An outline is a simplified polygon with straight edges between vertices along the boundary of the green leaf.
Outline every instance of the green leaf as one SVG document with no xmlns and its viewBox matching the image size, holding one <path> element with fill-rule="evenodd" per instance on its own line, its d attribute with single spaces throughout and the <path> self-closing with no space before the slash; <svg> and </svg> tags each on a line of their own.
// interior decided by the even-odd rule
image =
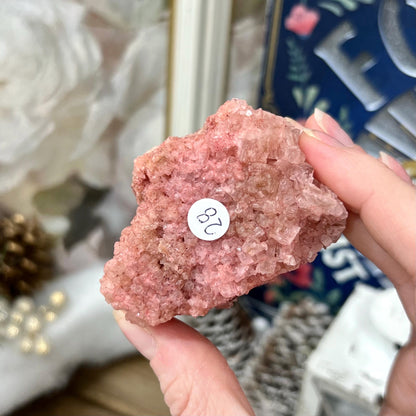
<svg viewBox="0 0 416 416">
<path fill-rule="evenodd" d="M 344 12 L 344 10 L 340 5 L 331 3 L 331 2 L 325 1 L 323 1 L 318 3 L 318 5 L 322 8 L 331 12 L 338 17 L 339 17 L 343 16 Z"/>
<path fill-rule="evenodd" d="M 307 83 L 308 80 L 310 76 L 309 72 L 305 72 L 301 73 L 289 73 L 287 77 L 288 79 L 298 83 L 304 84 Z"/>
<path fill-rule="evenodd" d="M 339 113 L 339 120 L 343 120 L 348 119 L 349 114 L 349 110 L 347 106 L 343 105 L 345 106 L 341 106 Z"/>
<path fill-rule="evenodd" d="M 289 68 L 287 78 L 293 81 L 301 83 L 306 83 L 310 79 L 311 73 L 309 69 L 309 66 L 304 53 L 302 49 L 295 40 L 294 38 L 289 37 L 286 41 L 287 46 L 287 50 L 289 58 Z"/>
<path fill-rule="evenodd" d="M 292 94 L 298 107 L 301 108 L 303 108 L 304 96 L 302 89 L 299 87 L 293 87 L 292 90 Z"/>
<path fill-rule="evenodd" d="M 301 291 L 295 291 L 290 294 L 289 299 L 292 302 L 296 303 L 298 302 L 306 296 L 306 293 Z"/>
<path fill-rule="evenodd" d="M 330 107 L 330 104 L 329 100 L 322 98 L 316 102 L 315 107 L 319 109 L 324 112 L 327 112 Z"/>
<path fill-rule="evenodd" d="M 358 7 L 356 0 L 333 0 L 343 5 L 343 6 L 346 10 L 353 11 L 357 9 Z"/>
<path fill-rule="evenodd" d="M 309 112 L 318 96 L 320 91 L 320 87 L 316 85 L 311 85 L 306 88 L 304 100 L 304 105 L 303 105 L 305 113 L 309 113 Z"/>
<path fill-rule="evenodd" d="M 71 179 L 61 185 L 38 192 L 34 197 L 34 203 L 38 210 L 43 214 L 49 215 L 66 216 L 74 208 L 80 204 L 84 196 L 85 190 L 81 184 L 74 180 Z"/>
<path fill-rule="evenodd" d="M 324 273 L 321 269 L 317 268 L 316 267 L 313 271 L 313 281 L 311 287 L 312 290 L 318 293 L 322 293 L 324 291 L 325 283 L 325 278 Z"/>
<path fill-rule="evenodd" d="M 328 304 L 332 306 L 336 306 L 340 301 L 342 297 L 342 293 L 340 289 L 337 288 L 330 291 L 329 291 L 326 297 L 326 300 Z"/>
<path fill-rule="evenodd" d="M 337 0 L 325 1 L 325 0 L 318 3 L 318 6 L 333 13 L 334 14 L 339 17 L 343 16 L 345 10 L 352 11 L 357 10 L 361 3 L 366 5 L 373 4 L 376 0 Z"/>
<path fill-rule="evenodd" d="M 341 126 L 350 136 L 353 128 L 353 123 L 351 119 L 350 118 L 350 114 L 349 109 L 347 105 L 343 105 L 340 109 L 338 117 L 338 121 Z"/>
<path fill-rule="evenodd" d="M 299 74 L 295 73 L 289 73 L 287 77 L 287 79 L 288 79 L 294 82 L 302 84 L 303 82 L 304 84 L 305 77 Z"/>
<path fill-rule="evenodd" d="M 282 293 L 279 287 L 273 287 L 273 288 L 269 290 L 272 290 L 273 294 L 273 302 L 275 302 L 279 303 L 285 299 L 285 297 Z"/>
</svg>

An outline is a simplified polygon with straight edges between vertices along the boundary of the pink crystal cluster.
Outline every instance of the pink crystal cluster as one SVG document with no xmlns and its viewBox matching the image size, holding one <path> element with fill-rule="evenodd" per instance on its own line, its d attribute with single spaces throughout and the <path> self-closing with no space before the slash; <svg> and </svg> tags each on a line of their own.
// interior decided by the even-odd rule
<svg viewBox="0 0 416 416">
<path fill-rule="evenodd" d="M 127 311 L 127 318 L 136 323 L 155 325 L 166 321 L 179 314 L 204 315 L 212 308 L 229 306 L 235 298 L 246 293 L 254 287 L 275 280 L 279 274 L 296 269 L 303 263 L 312 261 L 319 250 L 337 240 L 345 227 L 347 212 L 340 200 L 326 187 L 314 179 L 312 168 L 306 161 L 298 145 L 300 130 L 283 118 L 261 110 L 255 110 L 242 100 L 233 99 L 222 105 L 216 114 L 209 117 L 200 131 L 182 138 L 170 137 L 160 145 L 135 160 L 132 185 L 138 204 L 136 215 L 129 226 L 122 231 L 120 241 L 115 244 L 114 257 L 105 265 L 105 274 L 101 281 L 101 291 L 114 308 Z M 187 224 L 187 213 L 193 202 L 203 198 L 213 198 L 225 205 L 230 215 L 230 226 L 225 235 L 216 241 L 203 241 L 192 234 Z"/>
</svg>

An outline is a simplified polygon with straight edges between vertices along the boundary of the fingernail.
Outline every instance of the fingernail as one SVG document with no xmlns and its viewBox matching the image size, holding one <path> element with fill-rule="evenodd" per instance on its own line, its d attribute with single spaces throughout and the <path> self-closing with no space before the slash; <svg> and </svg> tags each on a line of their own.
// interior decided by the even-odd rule
<svg viewBox="0 0 416 416">
<path fill-rule="evenodd" d="M 382 163 L 394 172 L 401 178 L 407 182 L 412 184 L 412 181 L 408 174 L 401 164 L 394 158 L 386 153 L 382 151 L 379 152 L 380 157 L 379 158 Z"/>
<path fill-rule="evenodd" d="M 126 337 L 137 349 L 143 356 L 150 360 L 154 357 L 157 348 L 157 344 L 155 339 L 151 332 L 151 329 L 134 324 L 126 320 L 124 311 L 114 310 L 113 314 L 120 328 Z"/>
<path fill-rule="evenodd" d="M 326 127 L 323 123 L 323 119 L 325 115 L 325 113 L 318 108 L 315 108 L 314 111 L 314 116 L 317 123 L 323 130 L 323 131 L 328 132 L 326 131 Z"/>
<path fill-rule="evenodd" d="M 303 131 L 304 127 L 303 125 L 302 125 L 298 122 L 288 117 L 284 117 L 284 118 L 288 124 L 292 125 L 291 126 L 300 130 Z"/>
<path fill-rule="evenodd" d="M 125 312 L 122 310 L 113 310 L 112 313 L 114 318 L 117 322 L 118 323 L 123 320 L 125 319 Z"/>
<path fill-rule="evenodd" d="M 352 146 L 355 144 L 352 140 L 348 135 L 333 118 L 319 109 L 315 107 L 314 113 L 314 117 L 316 122 L 322 130 L 330 136 L 334 137 L 340 142 L 346 146 Z"/>
<path fill-rule="evenodd" d="M 335 147 L 346 147 L 345 143 L 344 143 L 336 138 L 329 135 L 323 132 L 316 130 L 312 130 L 307 128 L 303 128 L 303 133 L 328 145 Z"/>
</svg>

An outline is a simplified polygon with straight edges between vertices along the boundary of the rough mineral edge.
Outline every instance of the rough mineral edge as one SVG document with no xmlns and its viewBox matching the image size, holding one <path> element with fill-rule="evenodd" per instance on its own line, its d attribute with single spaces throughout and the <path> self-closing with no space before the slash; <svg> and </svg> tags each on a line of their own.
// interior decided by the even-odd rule
<svg viewBox="0 0 416 416">
<path fill-rule="evenodd" d="M 273 281 L 281 274 L 298 268 L 301 264 L 313 261 L 319 250 L 337 240 L 345 227 L 347 211 L 335 194 L 313 177 L 313 170 L 298 145 L 300 129 L 290 121 L 262 110 L 255 110 L 242 100 L 233 99 L 222 105 L 216 113 L 208 118 L 201 130 L 182 138 L 170 137 L 160 145 L 135 160 L 132 185 L 138 204 L 137 212 L 130 225 L 122 231 L 120 241 L 115 244 L 114 258 L 107 262 L 101 284 L 101 291 L 114 308 L 127 311 L 126 318 L 138 324 L 155 325 L 164 322 L 179 314 L 204 315 L 212 308 L 229 306 L 237 297 L 247 293 L 256 286 Z M 203 241 L 193 235 L 187 226 L 187 213 L 193 202 L 203 198 L 215 198 L 227 207 L 231 220 L 229 229 L 223 237 L 214 241 Z"/>
</svg>

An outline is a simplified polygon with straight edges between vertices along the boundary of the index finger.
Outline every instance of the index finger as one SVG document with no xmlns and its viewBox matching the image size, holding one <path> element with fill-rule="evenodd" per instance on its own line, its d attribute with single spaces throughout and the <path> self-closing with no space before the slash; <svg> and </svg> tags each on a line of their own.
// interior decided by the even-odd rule
<svg viewBox="0 0 416 416">
<path fill-rule="evenodd" d="M 354 145 L 339 141 L 320 131 L 303 132 L 300 139 L 300 145 L 309 163 L 314 167 L 317 178 L 335 192 L 351 211 L 357 213 L 376 242 L 398 262 L 416 282 L 416 192 L 415 187 L 398 178 L 392 171 L 379 161 L 365 153 L 362 149 Z"/>
</svg>

